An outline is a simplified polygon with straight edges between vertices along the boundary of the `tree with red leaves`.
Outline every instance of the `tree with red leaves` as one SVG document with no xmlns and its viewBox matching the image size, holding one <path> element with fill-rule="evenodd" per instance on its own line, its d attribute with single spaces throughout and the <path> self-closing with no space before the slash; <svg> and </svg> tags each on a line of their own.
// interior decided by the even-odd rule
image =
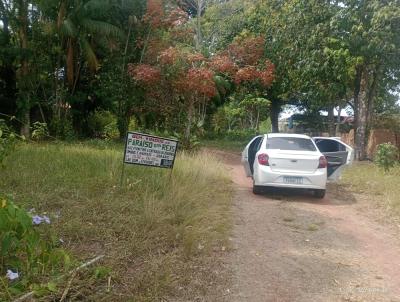
<svg viewBox="0 0 400 302">
<path fill-rule="evenodd" d="M 164 7 L 160 0 L 148 0 L 147 13 L 143 19 L 143 23 L 152 33 L 140 46 L 142 50 L 141 63 L 129 66 L 128 71 L 133 80 L 142 88 L 146 98 L 146 103 L 151 104 L 150 111 L 157 111 L 164 117 L 167 110 L 171 115 L 172 121 L 181 112 L 185 113 L 186 122 L 183 130 L 185 143 L 189 143 L 194 122 L 204 121 L 208 102 L 219 93 L 216 84 L 215 76 L 222 77 L 238 90 L 243 95 L 254 94 L 256 98 L 261 95 L 271 86 L 274 79 L 274 65 L 265 56 L 264 52 L 265 42 L 264 38 L 257 36 L 238 37 L 222 52 L 208 58 L 196 51 L 198 44 L 188 48 L 186 41 L 180 42 L 178 37 L 184 37 L 189 34 L 195 35 L 197 33 L 189 32 L 186 25 L 187 15 L 178 7 Z"/>
<path fill-rule="evenodd" d="M 270 87 L 274 79 L 274 74 L 275 68 L 274 64 L 265 58 L 264 50 L 265 46 L 265 39 L 262 37 L 249 37 L 237 39 L 228 46 L 228 52 L 235 63 L 238 67 L 234 80 L 236 84 L 257 84 L 261 89 Z"/>
<path fill-rule="evenodd" d="M 137 83 L 143 87 L 148 98 L 156 96 L 161 101 L 174 100 L 174 102 L 183 103 L 186 112 L 187 120 L 184 133 L 184 143 L 190 142 L 191 130 L 194 117 L 195 106 L 200 102 L 210 100 L 217 92 L 214 80 L 214 72 L 209 68 L 207 59 L 199 53 L 186 51 L 172 46 L 158 53 L 156 65 L 141 64 L 134 66 L 130 66 L 128 70 L 131 76 Z M 159 93 L 155 95 L 153 90 L 157 90 Z"/>
<path fill-rule="evenodd" d="M 255 37 L 249 36 L 251 37 L 242 37 L 235 39 L 235 41 L 228 46 L 228 51 L 233 59 L 238 65 L 243 66 L 253 66 L 258 64 L 260 60 L 262 60 L 264 56 L 265 40 L 264 38 L 260 36 Z"/>
<path fill-rule="evenodd" d="M 147 87 L 151 88 L 151 87 L 159 82 L 161 77 L 161 73 L 159 69 L 150 65 L 145 64 L 141 64 L 136 66 L 132 65 L 128 65 L 128 72 L 132 78 L 133 78 L 141 82 L 141 84 Z"/>
<path fill-rule="evenodd" d="M 274 79 L 274 74 L 275 68 L 274 64 L 264 57 L 264 48 L 265 40 L 261 37 L 250 37 L 244 38 L 239 38 L 229 45 L 228 49 L 219 54 L 215 55 L 210 62 L 210 66 L 215 72 L 232 79 L 236 85 L 242 85 L 251 84 L 254 86 L 258 86 L 262 89 L 270 87 Z"/>
<path fill-rule="evenodd" d="M 236 73 L 238 68 L 231 58 L 228 55 L 225 54 L 221 55 L 215 55 L 212 59 L 210 63 L 211 68 L 216 72 L 226 76 L 231 77 Z"/>
<path fill-rule="evenodd" d="M 266 97 L 267 92 L 274 80 L 275 72 L 275 67 L 273 63 L 266 58 L 264 53 L 265 43 L 264 38 L 257 36 L 249 36 L 247 37 L 238 37 L 223 51 L 213 57 L 210 63 L 211 68 L 218 74 L 231 81 L 236 85 L 236 96 L 241 100 L 236 103 L 237 108 L 245 112 L 244 116 L 248 117 L 248 121 L 251 128 L 258 130 L 260 119 L 260 112 L 268 112 L 268 107 L 270 103 Z"/>
</svg>

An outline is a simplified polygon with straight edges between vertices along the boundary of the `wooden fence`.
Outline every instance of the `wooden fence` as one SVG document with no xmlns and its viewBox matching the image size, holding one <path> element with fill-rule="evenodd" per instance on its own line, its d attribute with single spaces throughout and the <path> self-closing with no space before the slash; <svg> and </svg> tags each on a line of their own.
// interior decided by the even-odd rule
<svg viewBox="0 0 400 302">
<path fill-rule="evenodd" d="M 400 135 L 390 130 L 386 129 L 372 129 L 370 133 L 368 140 L 367 151 L 367 157 L 372 159 L 376 151 L 378 145 L 383 143 L 387 143 L 389 142 L 396 146 L 400 149 Z M 351 146 L 354 146 L 354 130 L 352 130 L 348 133 L 342 134 L 341 137 L 342 141 Z"/>
</svg>

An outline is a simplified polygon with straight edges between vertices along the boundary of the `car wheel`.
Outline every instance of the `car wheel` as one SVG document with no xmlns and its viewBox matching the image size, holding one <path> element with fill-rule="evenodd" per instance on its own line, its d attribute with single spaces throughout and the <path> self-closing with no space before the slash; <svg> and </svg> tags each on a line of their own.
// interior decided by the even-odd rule
<svg viewBox="0 0 400 302">
<path fill-rule="evenodd" d="M 326 191 L 324 188 L 323 190 L 321 189 L 319 190 L 314 190 L 314 195 L 315 197 L 320 199 L 324 198 Z"/>
<path fill-rule="evenodd" d="M 259 195 L 263 193 L 263 187 L 261 186 L 257 186 L 253 184 L 253 192 L 255 195 Z"/>
</svg>

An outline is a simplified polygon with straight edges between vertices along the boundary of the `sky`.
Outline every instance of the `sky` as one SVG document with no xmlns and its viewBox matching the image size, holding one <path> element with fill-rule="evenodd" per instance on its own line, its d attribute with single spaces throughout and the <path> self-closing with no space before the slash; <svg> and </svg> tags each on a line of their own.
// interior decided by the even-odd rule
<svg viewBox="0 0 400 302">
<path fill-rule="evenodd" d="M 293 105 L 285 105 L 282 111 L 279 116 L 279 120 L 282 120 L 290 117 L 291 115 L 296 114 L 301 114 L 305 113 L 305 110 L 301 110 L 297 107 Z M 348 106 L 341 111 L 341 116 L 345 117 L 350 115 L 351 116 L 353 115 L 353 111 L 351 107 L 349 106 Z M 329 115 L 327 111 L 320 110 L 320 114 L 325 116 Z M 338 112 L 335 108 L 334 111 L 335 116 L 337 116 Z"/>
</svg>

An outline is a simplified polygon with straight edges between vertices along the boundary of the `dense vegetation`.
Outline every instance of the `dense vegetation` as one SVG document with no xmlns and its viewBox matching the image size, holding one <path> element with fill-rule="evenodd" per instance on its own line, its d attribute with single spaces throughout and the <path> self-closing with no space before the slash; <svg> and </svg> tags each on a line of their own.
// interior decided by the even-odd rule
<svg viewBox="0 0 400 302">
<path fill-rule="evenodd" d="M 251 135 L 257 132 L 261 122 L 270 118 L 272 131 L 278 131 L 278 114 L 284 104 L 293 104 L 312 112 L 322 109 L 327 110 L 330 123 L 329 131 L 334 134 L 334 107 L 340 110 L 349 105 L 355 110 L 357 156 L 361 159 L 365 157 L 366 134 L 377 115 L 396 113 L 396 90 L 399 84 L 400 62 L 400 4 L 398 0 L 290 1 L 147 0 L 36 0 L 0 0 L 0 114 L 27 138 L 35 126 L 48 131 L 50 136 L 65 139 L 77 137 L 123 137 L 128 128 L 178 135 L 189 146 L 192 138 L 206 133 L 221 134 L 239 130 Z"/>
</svg>

